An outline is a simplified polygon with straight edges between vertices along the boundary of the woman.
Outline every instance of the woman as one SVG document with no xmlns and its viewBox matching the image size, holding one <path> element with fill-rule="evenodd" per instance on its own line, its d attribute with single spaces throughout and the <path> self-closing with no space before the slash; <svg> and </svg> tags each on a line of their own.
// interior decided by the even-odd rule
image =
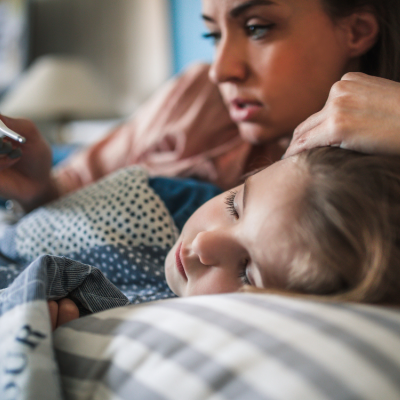
<svg viewBox="0 0 400 400">
<path fill-rule="evenodd" d="M 131 164 L 142 164 L 154 175 L 192 176 L 215 183 L 224 189 L 235 186 L 243 173 L 253 169 L 266 160 L 272 163 L 283 156 L 295 129 L 294 140 L 288 155 L 308 147 L 330 144 L 363 151 L 398 151 L 397 137 L 394 133 L 400 125 L 400 89 L 396 81 L 400 81 L 400 4 L 393 0 L 342 1 L 338 0 L 225 0 L 203 0 L 203 18 L 216 45 L 215 61 L 210 69 L 206 66 L 195 67 L 179 78 L 169 83 L 126 124 L 51 175 L 51 152 L 33 125 L 26 121 L 1 118 L 12 129 L 28 137 L 20 158 L 4 157 L 1 161 L 0 192 L 3 197 L 17 199 L 27 211 L 95 180 L 118 168 Z M 383 129 L 385 139 L 374 135 L 376 125 Z M 5 144 L 3 151 L 15 157 L 17 153 Z M 388 79 L 360 75 L 358 71 Z M 215 86 L 208 81 L 208 73 Z"/>
</svg>

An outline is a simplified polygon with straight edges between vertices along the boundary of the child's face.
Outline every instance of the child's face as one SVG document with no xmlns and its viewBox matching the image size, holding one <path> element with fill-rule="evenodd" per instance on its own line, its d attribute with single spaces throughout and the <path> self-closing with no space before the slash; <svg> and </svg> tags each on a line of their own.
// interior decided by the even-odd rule
<svg viewBox="0 0 400 400">
<path fill-rule="evenodd" d="M 218 84 L 223 97 L 229 109 L 232 119 L 238 123 L 242 137 L 252 143 L 270 141 L 279 137 L 290 136 L 297 125 L 324 106 L 331 87 L 346 72 L 357 69 L 357 60 L 351 59 L 348 44 L 349 33 L 344 27 L 345 20 L 335 24 L 324 10 L 320 0 L 203 0 L 203 16 L 209 32 L 217 37 L 215 58 L 210 71 L 210 78 Z"/>
<path fill-rule="evenodd" d="M 305 188 L 305 179 L 304 169 L 300 168 L 294 157 L 279 162 L 247 179 L 245 184 L 212 199 L 196 211 L 186 223 L 177 242 L 168 254 L 165 264 L 166 279 L 171 289 L 179 296 L 183 296 L 234 292 L 240 289 L 245 283 L 264 288 L 282 288 L 286 286 L 287 266 L 293 257 L 295 249 L 290 239 L 290 228 L 294 220 L 298 202 Z"/>
</svg>

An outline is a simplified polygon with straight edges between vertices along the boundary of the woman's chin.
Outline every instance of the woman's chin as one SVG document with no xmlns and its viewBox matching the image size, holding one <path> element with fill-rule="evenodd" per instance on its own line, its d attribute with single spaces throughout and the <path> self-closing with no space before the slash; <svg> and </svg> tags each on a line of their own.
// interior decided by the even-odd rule
<svg viewBox="0 0 400 400">
<path fill-rule="evenodd" d="M 240 135 L 243 140 L 253 145 L 260 145 L 272 141 L 276 141 L 277 137 L 276 133 L 271 130 L 271 128 L 267 128 L 264 126 L 257 123 L 243 122 L 238 124 Z"/>
</svg>

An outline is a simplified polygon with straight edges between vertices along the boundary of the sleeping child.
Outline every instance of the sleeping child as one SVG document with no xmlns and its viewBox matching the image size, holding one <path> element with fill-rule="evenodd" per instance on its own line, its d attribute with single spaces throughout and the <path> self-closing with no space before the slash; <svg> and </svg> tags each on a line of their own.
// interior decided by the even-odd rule
<svg viewBox="0 0 400 400">
<path fill-rule="evenodd" d="M 98 267 L 126 296 L 130 303 L 134 303 L 171 297 L 233 292 L 241 290 L 270 290 L 307 295 L 326 296 L 331 299 L 371 303 L 400 304 L 400 236 L 400 157 L 364 155 L 336 148 L 320 148 L 281 161 L 248 177 L 243 184 L 228 192 L 217 195 L 196 210 L 185 223 L 179 234 L 165 205 L 149 185 L 144 170 L 134 169 L 134 179 L 125 175 L 113 188 L 108 181 L 103 187 L 93 186 L 76 193 L 65 199 L 31 213 L 20 221 L 2 240 L 2 253 L 24 265 L 42 253 L 58 254 Z M 54 327 L 79 316 L 78 308 L 70 298 L 49 303 Z M 64 262 L 62 257 L 52 257 L 50 263 Z"/>
</svg>

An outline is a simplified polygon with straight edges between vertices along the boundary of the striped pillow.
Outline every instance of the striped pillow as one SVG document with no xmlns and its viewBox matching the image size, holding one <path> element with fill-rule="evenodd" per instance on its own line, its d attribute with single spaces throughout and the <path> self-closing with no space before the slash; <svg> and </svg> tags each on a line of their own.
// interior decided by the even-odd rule
<svg viewBox="0 0 400 400">
<path fill-rule="evenodd" d="M 210 399 L 238 399 L 249 400 L 264 399 L 301 400 L 326 399 L 400 399 L 400 310 L 379 307 L 315 302 L 273 295 L 247 294 L 226 294 L 166 300 L 138 306 L 128 306 L 110 310 L 77 320 L 60 328 L 55 332 L 54 341 L 65 393 L 67 399 L 175 399 L 179 400 Z"/>
</svg>

